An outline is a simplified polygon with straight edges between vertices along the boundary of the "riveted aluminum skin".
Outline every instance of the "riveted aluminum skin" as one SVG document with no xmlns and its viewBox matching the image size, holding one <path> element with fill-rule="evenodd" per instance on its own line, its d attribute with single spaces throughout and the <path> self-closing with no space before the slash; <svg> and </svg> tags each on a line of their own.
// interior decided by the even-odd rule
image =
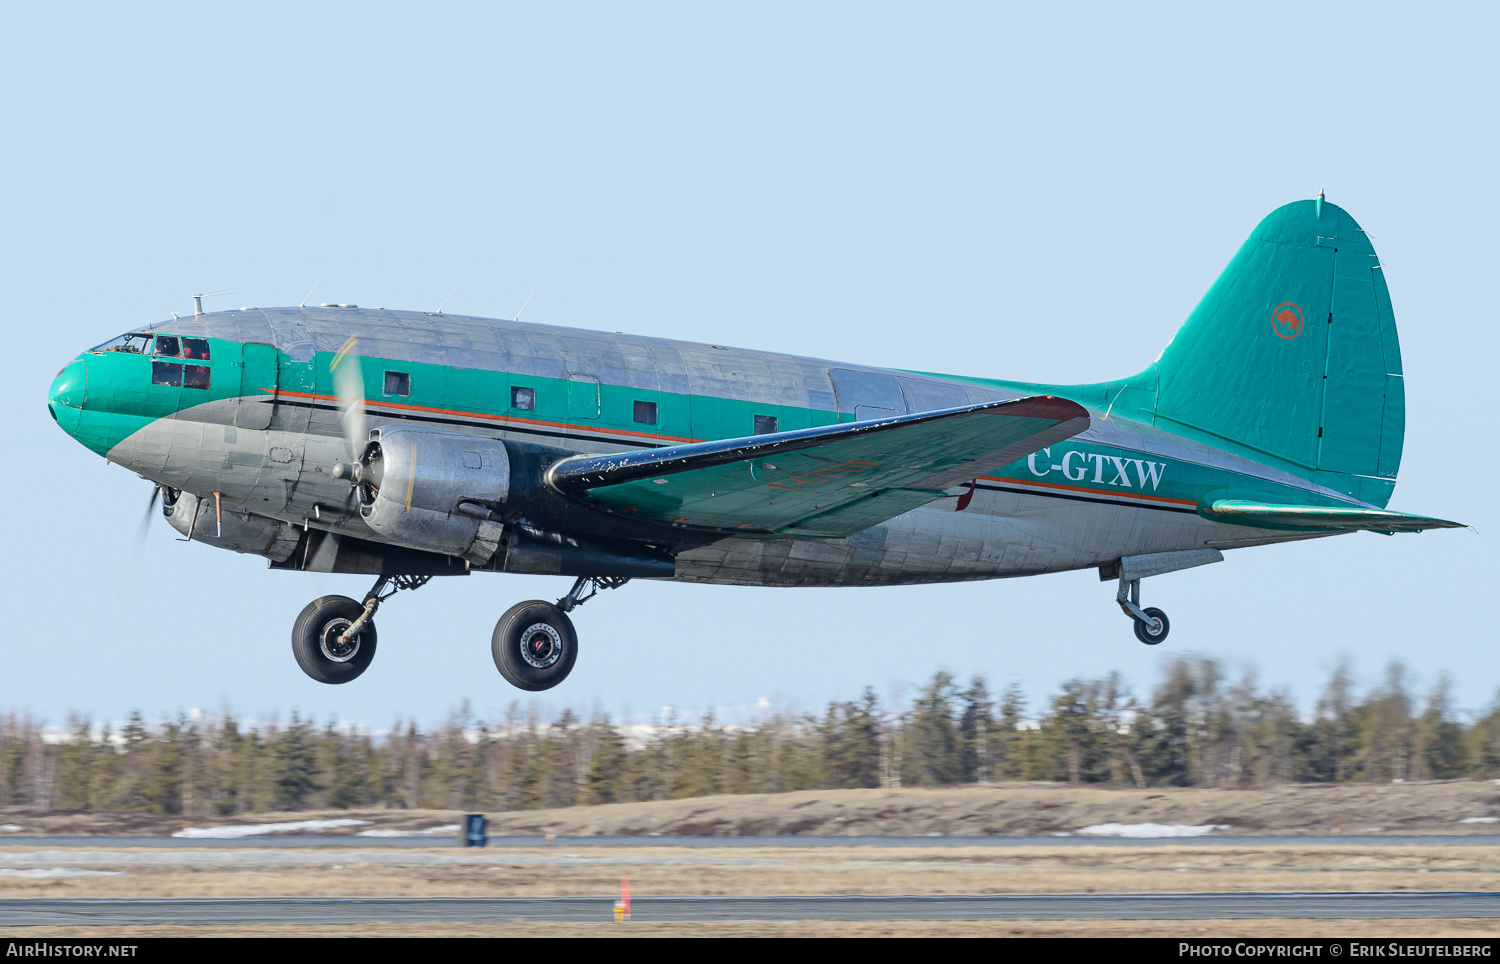
<svg viewBox="0 0 1500 964">
<path fill-rule="evenodd" d="M 498 524 L 459 511 L 460 502 L 496 507 L 509 497 L 510 463 L 504 443 L 474 435 L 415 428 L 395 428 L 378 432 L 381 477 L 372 501 L 360 508 L 364 521 L 373 531 L 398 544 L 429 551 L 461 556 L 477 564 L 485 564 L 498 548 L 501 532 Z"/>
<path fill-rule="evenodd" d="M 184 536 L 203 543 L 239 552 L 265 556 L 279 563 L 290 557 L 298 544 L 300 534 L 295 526 L 288 522 L 268 518 L 224 505 L 217 515 L 213 498 L 202 499 L 184 490 L 172 505 L 163 505 L 163 513 L 169 524 Z"/>
</svg>

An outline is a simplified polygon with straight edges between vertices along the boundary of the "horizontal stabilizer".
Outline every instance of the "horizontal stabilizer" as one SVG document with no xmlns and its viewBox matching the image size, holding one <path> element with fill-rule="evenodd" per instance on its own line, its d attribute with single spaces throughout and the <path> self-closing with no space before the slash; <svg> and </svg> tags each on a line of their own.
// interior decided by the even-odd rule
<svg viewBox="0 0 1500 964">
<path fill-rule="evenodd" d="M 546 477 L 555 489 L 594 507 L 637 519 L 688 528 L 725 530 L 750 535 L 782 534 L 827 537 L 847 536 L 942 497 L 948 488 L 975 478 L 1087 429 L 1089 413 L 1075 402 L 1050 396 L 1034 396 L 901 416 L 748 437 L 597 456 L 576 456 L 554 464 Z"/>
<path fill-rule="evenodd" d="M 1373 508 L 1333 507 L 1269 504 L 1238 500 L 1220 500 L 1199 508 L 1200 514 L 1206 518 L 1230 524 L 1284 530 L 1319 531 L 1353 531 L 1364 530 L 1390 534 L 1440 528 L 1463 528 L 1461 523 Z"/>
</svg>

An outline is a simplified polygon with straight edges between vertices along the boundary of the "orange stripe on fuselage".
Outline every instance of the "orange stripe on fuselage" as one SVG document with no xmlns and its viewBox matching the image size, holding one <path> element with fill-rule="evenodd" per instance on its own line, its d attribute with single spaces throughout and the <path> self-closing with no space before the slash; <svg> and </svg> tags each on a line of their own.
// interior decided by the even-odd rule
<svg viewBox="0 0 1500 964">
<path fill-rule="evenodd" d="M 576 424 L 524 418 L 510 415 L 499 415 L 383 401 L 376 402 L 366 399 L 362 400 L 367 408 L 386 408 L 455 416 L 507 423 L 514 423 L 586 432 L 599 435 L 621 435 L 645 439 L 672 442 L 691 443 L 699 440 L 654 433 L 646 433 L 622 429 L 600 428 Z M 337 396 L 281 390 L 279 395 L 314 400 L 340 402 Z"/>
<path fill-rule="evenodd" d="M 1128 499 L 1138 499 L 1179 505 L 1196 507 L 1197 503 L 1191 500 L 1185 500 L 1138 493 L 1127 493 L 1116 490 L 1109 490 L 1036 481 L 1015 479 L 987 475 L 979 477 L 985 480 L 1013 485 L 1018 485 L 1104 495 Z"/>
<path fill-rule="evenodd" d="M 662 434 L 644 433 L 621 429 L 596 428 L 578 424 L 525 418 L 509 415 L 499 415 L 392 402 L 373 402 L 367 399 L 363 401 L 368 406 L 471 418 L 504 423 L 513 423 L 577 431 L 600 435 L 622 435 L 646 439 L 682 443 L 693 443 L 701 440 Z M 1005 484 L 1105 495 L 1125 499 L 1137 499 L 1170 504 L 1195 507 L 1197 502 L 1139 493 L 1127 493 L 1111 490 L 986 475 L 979 478 Z M 281 390 L 279 395 L 320 401 L 339 402 L 337 396 Z M 269 394 L 272 389 L 261 389 Z"/>
</svg>

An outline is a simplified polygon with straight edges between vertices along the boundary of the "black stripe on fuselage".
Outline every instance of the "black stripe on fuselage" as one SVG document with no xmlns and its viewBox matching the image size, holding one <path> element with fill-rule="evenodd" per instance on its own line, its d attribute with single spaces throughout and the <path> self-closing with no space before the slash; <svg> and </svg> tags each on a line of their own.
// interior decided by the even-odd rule
<svg viewBox="0 0 1500 964">
<path fill-rule="evenodd" d="M 1124 501 L 1043 490 L 1027 487 L 1013 488 L 993 483 L 979 482 L 977 488 L 1012 494 L 1034 496 L 1105 505 L 1197 515 L 1196 509 L 1188 507 Z"/>
<path fill-rule="evenodd" d="M 488 419 L 474 419 L 418 413 L 378 411 L 371 410 L 372 415 L 420 423 L 476 427 L 552 439 L 568 439 L 578 441 L 607 442 L 644 448 L 666 447 L 666 443 L 651 443 L 638 438 L 613 438 L 601 435 L 537 429 L 513 423 L 501 423 Z M 1194 508 L 1117 500 L 1025 487 L 1013 488 L 991 482 L 978 482 L 977 488 L 991 491 L 1103 505 L 1197 515 Z M 278 398 L 276 404 L 338 413 L 338 406 L 331 404 Z"/>
<path fill-rule="evenodd" d="M 485 428 L 496 431 L 534 436 L 551 439 L 569 439 L 579 441 L 600 441 L 643 448 L 665 447 L 665 443 L 651 443 L 636 437 L 622 438 L 592 434 L 572 433 L 564 431 L 537 429 L 518 424 L 487 419 L 467 419 L 460 417 L 435 415 L 423 413 L 392 412 L 370 409 L 371 416 L 428 424 L 435 424 Z M 297 407 L 338 413 L 337 405 L 296 400 L 277 399 L 277 406 Z"/>
</svg>

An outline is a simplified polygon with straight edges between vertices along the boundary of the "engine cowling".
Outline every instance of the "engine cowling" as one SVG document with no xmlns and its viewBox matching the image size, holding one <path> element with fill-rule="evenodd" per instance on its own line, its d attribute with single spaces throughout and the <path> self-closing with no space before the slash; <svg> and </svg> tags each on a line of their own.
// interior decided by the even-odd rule
<svg viewBox="0 0 1500 964">
<path fill-rule="evenodd" d="M 472 435 L 419 428 L 380 429 L 364 451 L 357 485 L 362 518 L 373 531 L 398 544 L 464 558 L 477 565 L 486 564 L 499 548 L 502 532 L 496 509 L 509 498 L 511 477 L 508 453 L 501 441 Z"/>
<path fill-rule="evenodd" d="M 217 509 L 212 499 L 201 499 L 190 492 L 170 490 L 163 506 L 163 514 L 174 529 L 193 540 L 239 552 L 265 556 L 279 563 L 290 557 L 298 544 L 300 534 L 295 526 L 290 523 L 228 508 Z"/>
</svg>

